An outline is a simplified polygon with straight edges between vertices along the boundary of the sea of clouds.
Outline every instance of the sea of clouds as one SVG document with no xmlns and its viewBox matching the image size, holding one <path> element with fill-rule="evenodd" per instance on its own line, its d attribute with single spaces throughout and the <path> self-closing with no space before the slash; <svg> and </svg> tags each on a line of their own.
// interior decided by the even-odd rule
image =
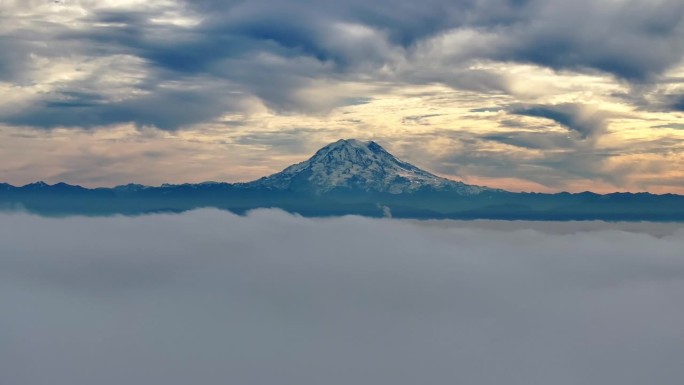
<svg viewBox="0 0 684 385">
<path fill-rule="evenodd" d="M 684 224 L 645 224 L 412 221 L 350 217 L 323 219 L 303 218 L 275 210 L 259 210 L 242 217 L 216 210 L 200 210 L 187 213 L 105 218 L 45 218 L 22 213 L 0 213 L 0 385 L 125 385 L 245 384 L 312 385 L 521 384 L 681 385 L 684 371 Z"/>
</svg>

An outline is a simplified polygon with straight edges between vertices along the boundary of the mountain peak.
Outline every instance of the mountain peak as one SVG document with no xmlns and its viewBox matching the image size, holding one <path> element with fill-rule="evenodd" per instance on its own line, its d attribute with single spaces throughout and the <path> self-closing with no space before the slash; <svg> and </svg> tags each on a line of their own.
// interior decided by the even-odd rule
<svg viewBox="0 0 684 385">
<path fill-rule="evenodd" d="M 475 195 L 487 189 L 477 186 L 473 186 L 439 177 L 410 164 L 399 160 L 374 141 L 362 141 L 355 139 L 340 139 L 321 148 L 308 160 L 291 166 L 280 172 L 251 183 L 265 188 L 299 191 L 311 191 L 322 194 L 336 189 L 397 194 L 416 191 L 424 189 L 454 191 L 463 195 Z"/>
<path fill-rule="evenodd" d="M 349 138 L 351 139 L 340 139 L 335 142 L 329 144 L 324 147 L 324 148 L 329 147 L 335 147 L 346 146 L 359 147 L 367 145 L 370 141 L 365 142 L 357 139 Z"/>
<path fill-rule="evenodd" d="M 388 156 L 393 157 L 387 151 L 375 142 L 371 141 L 362 141 L 355 139 L 341 139 L 319 149 L 310 160 L 315 162 L 324 161 L 325 157 L 333 158 L 339 161 L 347 161 L 354 163 L 367 164 L 377 160 L 376 158 L 380 156 Z"/>
<path fill-rule="evenodd" d="M 51 185 L 43 181 L 38 181 L 19 187 L 23 190 L 32 191 L 41 191 L 45 190 L 54 191 L 69 191 L 84 190 L 84 188 L 78 185 L 71 185 L 63 182 L 59 182 L 55 184 Z"/>
<path fill-rule="evenodd" d="M 352 149 L 367 150 L 372 152 L 383 151 L 387 152 L 379 145 L 373 141 L 363 141 L 356 139 L 340 139 L 327 145 L 318 150 L 317 153 L 323 152 L 336 151 L 342 151 Z"/>
<path fill-rule="evenodd" d="M 51 187 L 50 185 L 43 181 L 38 181 L 36 182 L 30 183 L 23 186 L 22 187 L 22 188 L 27 189 L 40 189 L 44 188 Z"/>
</svg>

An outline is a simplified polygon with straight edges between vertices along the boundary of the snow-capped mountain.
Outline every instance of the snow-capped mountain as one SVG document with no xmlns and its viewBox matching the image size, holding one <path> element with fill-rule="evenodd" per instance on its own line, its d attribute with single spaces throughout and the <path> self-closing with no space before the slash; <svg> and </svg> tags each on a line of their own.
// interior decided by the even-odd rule
<svg viewBox="0 0 684 385">
<path fill-rule="evenodd" d="M 602 195 L 587 192 L 575 194 L 565 192 L 554 194 L 510 192 L 467 184 L 442 178 L 397 159 L 376 143 L 353 140 L 340 140 L 322 148 L 306 161 L 293 165 L 278 173 L 247 183 L 208 182 L 196 184 L 165 184 L 157 187 L 132 184 L 113 187 L 88 188 L 60 183 L 51 185 L 38 182 L 19 187 L 0 182 L 0 210 L 20 210 L 47 215 L 134 215 L 163 212 L 180 212 L 201 208 L 219 208 L 242 214 L 261 208 L 277 208 L 307 216 L 360 215 L 379 217 L 390 215 L 399 218 L 443 219 L 568 220 L 684 221 L 684 195 L 636 193 L 617 193 Z"/>
<path fill-rule="evenodd" d="M 346 189 L 397 194 L 414 192 L 419 190 L 450 191 L 463 195 L 475 195 L 491 189 L 484 187 L 469 185 L 437 176 L 396 158 L 375 142 L 371 141 L 366 142 L 353 139 L 343 139 L 321 148 L 308 160 L 291 166 L 280 172 L 247 184 L 252 186 L 280 190 L 307 191 L 323 193 L 338 189 Z"/>
</svg>

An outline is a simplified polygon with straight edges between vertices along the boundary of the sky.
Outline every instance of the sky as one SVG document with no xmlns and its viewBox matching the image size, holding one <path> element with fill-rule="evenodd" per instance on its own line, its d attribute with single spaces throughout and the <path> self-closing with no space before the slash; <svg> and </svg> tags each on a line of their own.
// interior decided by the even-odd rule
<svg viewBox="0 0 684 385">
<path fill-rule="evenodd" d="M 202 210 L 174 215 L 48 218 L 19 213 L 0 215 L 0 381 L 3 385 L 228 384 L 339 385 L 356 384 L 393 385 L 435 384 L 680 385 L 684 374 L 684 258 L 684 228 L 682 224 L 565 222 L 547 224 L 443 221 L 428 223 L 356 217 L 320 219 L 303 218 L 274 210 L 259 210 L 242 217 L 220 210 Z"/>
<path fill-rule="evenodd" d="M 320 147 L 343 137 L 376 141 L 398 157 L 434 173 L 465 182 L 518 191 L 637 191 L 684 193 L 684 3 L 680 0 L 439 0 L 289 0 L 0 0 L 0 181 L 21 185 L 39 180 L 94 186 L 252 180 L 306 159 Z"/>
</svg>

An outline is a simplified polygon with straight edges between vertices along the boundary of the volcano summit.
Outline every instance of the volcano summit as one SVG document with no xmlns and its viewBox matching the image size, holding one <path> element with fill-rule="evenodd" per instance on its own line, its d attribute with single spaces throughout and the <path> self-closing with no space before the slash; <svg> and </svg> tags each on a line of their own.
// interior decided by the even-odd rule
<svg viewBox="0 0 684 385">
<path fill-rule="evenodd" d="M 337 190 L 353 190 L 367 192 L 397 194 L 410 193 L 423 190 L 448 191 L 463 195 L 473 195 L 492 190 L 485 187 L 470 185 L 437 176 L 408 163 L 399 160 L 373 141 L 364 142 L 354 139 L 343 139 L 319 149 L 309 160 L 290 166 L 281 172 L 260 179 L 249 184 L 250 186 L 283 190 L 310 192 L 322 194 Z"/>
</svg>

